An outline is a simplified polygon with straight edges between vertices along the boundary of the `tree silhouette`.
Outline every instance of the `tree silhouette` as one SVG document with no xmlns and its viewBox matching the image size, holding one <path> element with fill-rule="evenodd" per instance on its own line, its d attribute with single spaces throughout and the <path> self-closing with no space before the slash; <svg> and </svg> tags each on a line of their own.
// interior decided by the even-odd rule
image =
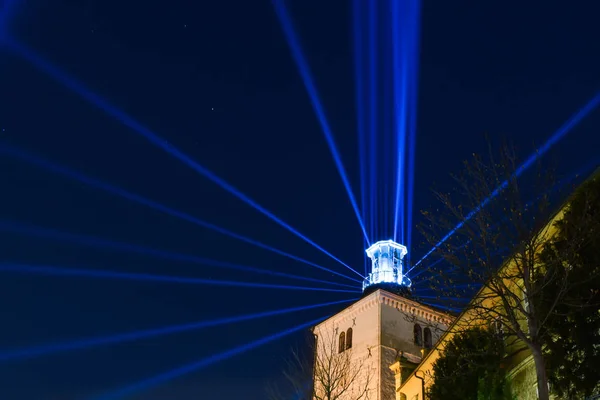
<svg viewBox="0 0 600 400">
<path fill-rule="evenodd" d="M 562 307 L 574 307 L 569 296 L 586 279 L 569 274 L 565 263 L 543 263 L 542 254 L 556 233 L 556 226 L 548 223 L 554 212 L 555 182 L 549 169 L 537 159 L 528 162 L 532 168 L 524 182 L 519 176 L 523 171 L 511 146 L 503 146 L 498 153 L 490 144 L 487 160 L 477 155 L 465 163 L 461 175 L 453 176 L 455 187 L 450 193 L 435 192 L 442 205 L 442 210 L 423 212 L 426 222 L 420 226 L 420 230 L 435 249 L 430 261 L 441 259 L 445 261 L 422 266 L 429 271 L 429 278 L 425 280 L 433 292 L 447 304 L 472 298 L 457 330 L 463 330 L 468 327 L 497 325 L 512 343 L 506 347 L 510 355 L 528 349 L 534 358 L 538 395 L 541 400 L 549 400 L 548 374 L 542 350 L 551 336 L 547 328 L 555 312 Z M 572 243 L 564 244 L 570 254 L 576 252 L 578 244 L 585 240 L 583 231 L 575 231 Z M 480 289 L 474 298 L 475 289 Z"/>
<path fill-rule="evenodd" d="M 545 291 L 545 302 L 540 306 L 553 309 L 546 328 L 545 358 L 553 391 L 559 396 L 565 398 L 581 398 L 600 393 L 600 381 L 594 378 L 600 377 L 600 186 L 600 177 L 596 175 L 578 189 L 572 198 L 563 219 L 557 222 L 558 234 L 547 246 L 542 255 L 542 260 L 547 269 L 551 269 L 567 275 L 559 279 L 552 279 Z M 558 293 L 565 292 L 562 300 L 553 307 L 555 300 L 554 293 Z M 559 285 L 564 281 L 574 282 L 578 285 L 568 285 L 565 289 Z M 556 267 L 564 264 L 567 268 Z"/>
<path fill-rule="evenodd" d="M 429 400 L 476 400 L 480 398 L 488 400 L 499 400 L 509 398 L 505 389 L 506 385 L 505 372 L 503 362 L 505 355 L 504 343 L 502 337 L 487 329 L 473 328 L 453 336 L 446 345 L 441 355 L 433 365 L 433 384 L 429 387 L 428 394 Z"/>
<path fill-rule="evenodd" d="M 348 345 L 347 336 L 344 331 L 344 349 L 341 348 L 340 333 L 333 329 L 329 331 L 320 332 L 318 337 L 307 345 L 304 353 L 294 350 L 287 362 L 287 367 L 284 372 L 284 378 L 287 384 L 287 390 L 270 385 L 267 392 L 270 399 L 275 400 L 289 399 L 298 400 L 369 400 L 373 372 L 365 357 L 356 356 L 354 347 Z"/>
</svg>

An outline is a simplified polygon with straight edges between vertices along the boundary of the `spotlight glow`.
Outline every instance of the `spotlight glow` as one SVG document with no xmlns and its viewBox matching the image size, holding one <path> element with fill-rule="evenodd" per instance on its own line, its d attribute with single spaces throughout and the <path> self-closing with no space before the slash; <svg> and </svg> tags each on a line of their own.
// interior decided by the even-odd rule
<svg viewBox="0 0 600 400">
<path fill-rule="evenodd" d="M 302 311 L 355 301 L 357 299 L 351 299 L 312 305 L 275 310 L 258 313 L 244 315 L 182 324 L 119 334 L 108 336 L 89 338 L 30 347 L 0 353 L 0 361 L 4 362 L 14 360 L 27 359 L 75 350 L 86 349 L 104 345 L 114 344 L 160 336 L 225 325 Z"/>
<path fill-rule="evenodd" d="M 310 239 L 298 231 L 229 183 L 216 175 L 148 128 L 121 110 L 112 105 L 108 101 L 92 91 L 80 82 L 74 79 L 21 43 L 12 40 L 8 41 L 10 48 L 19 55 L 60 83 L 123 124 L 144 138 L 151 143 L 177 159 L 198 173 L 281 226 L 363 278 L 361 274 Z M 356 215 L 360 218 L 354 201 Z"/>
<path fill-rule="evenodd" d="M 308 64 L 303 54 L 290 17 L 283 0 L 273 0 L 273 4 L 286 38 L 308 94 L 323 131 L 328 145 L 334 159 L 335 164 L 342 180 L 357 219 L 359 223 L 366 241 L 370 243 L 369 238 L 354 195 L 334 139 L 333 134 L 327 120 L 326 116 L 315 87 Z"/>
<path fill-rule="evenodd" d="M 414 183 L 414 167 L 416 135 L 417 100 L 419 53 L 420 9 L 420 0 L 391 0 L 393 54 L 393 73 L 395 126 L 397 154 L 396 189 L 394 210 L 394 229 L 393 234 L 394 240 L 400 240 L 410 248 L 412 225 L 412 207 Z"/>
<path fill-rule="evenodd" d="M 394 227 L 393 236 L 394 240 L 399 240 L 404 241 L 404 226 L 406 222 L 403 220 L 405 207 L 404 201 L 407 194 L 405 190 L 406 144 L 407 112 L 408 76 L 409 72 L 407 63 L 408 57 L 406 45 L 409 38 L 407 37 L 408 31 L 401 32 L 399 28 L 409 26 L 401 17 L 406 17 L 406 13 L 400 10 L 400 0 L 392 0 L 393 64 L 394 76 L 393 74 L 394 94 L 393 103 L 396 140 L 397 144 L 396 161 L 397 168 L 396 175 L 396 186 L 394 212 Z M 400 238 L 397 237 L 400 230 Z"/>
<path fill-rule="evenodd" d="M 588 174 L 590 170 L 597 168 L 600 163 L 600 158 L 596 158 L 590 162 L 585 164 L 582 168 L 557 182 L 555 185 L 538 196 L 534 199 L 527 202 L 523 208 L 528 209 L 543 197 L 551 194 L 559 190 L 568 184 L 570 184 L 582 175 Z M 412 280 L 415 280 L 418 276 L 427 271 L 436 265 L 445 260 L 443 257 L 423 268 L 418 272 L 411 275 Z M 457 251 L 462 249 L 471 243 L 470 239 L 456 249 Z M 501 223 L 507 221 L 507 216 L 506 218 L 501 219 L 499 223 L 492 226 L 491 229 L 496 229 Z M 415 286 L 427 281 L 421 281 L 414 284 Z M 413 267 L 407 273 L 412 271 Z M 434 277 L 439 275 L 437 273 Z"/>
<path fill-rule="evenodd" d="M 408 122 L 408 187 L 406 223 L 407 231 L 406 240 L 407 248 L 411 250 L 412 238 L 413 200 L 416 150 L 416 130 L 418 102 L 419 68 L 420 60 L 419 60 L 421 9 L 421 1 L 418 0 L 411 3 L 412 15 L 411 22 L 413 26 L 411 30 L 414 34 L 414 38 L 411 42 L 410 54 L 409 58 L 412 62 L 413 71 L 411 88 L 409 90 L 409 106 L 410 110 Z M 410 265 L 410 252 L 407 257 Z"/>
<path fill-rule="evenodd" d="M 363 197 L 363 218 L 369 227 L 371 237 L 389 237 L 396 242 L 404 243 L 409 251 L 411 243 L 416 131 L 420 24 L 420 0 L 389 0 L 378 2 L 363 0 L 353 0 L 354 20 L 357 111 L 359 126 L 359 153 L 361 186 L 369 195 Z M 366 159 L 366 167 L 361 166 Z"/>
<path fill-rule="evenodd" d="M 381 283 L 392 283 L 405 286 L 410 286 L 411 282 L 409 278 L 403 275 L 403 268 L 402 259 L 407 253 L 406 247 L 391 240 L 381 241 L 374 244 L 366 250 L 367 255 L 372 261 L 372 272 L 367 276 L 363 282 L 363 291 L 369 286 Z"/>
<path fill-rule="evenodd" d="M 600 92 L 598 92 L 590 101 L 568 120 L 533 154 L 526 159 L 515 171 L 515 176 L 518 177 L 530 167 L 537 159 L 545 154 L 555 144 L 567 134 L 591 112 L 600 104 Z M 484 201 L 473 210 L 446 235 L 415 264 L 407 273 L 414 269 L 447 240 L 459 229 L 508 186 L 508 179 L 499 185 Z"/>
<path fill-rule="evenodd" d="M 90 399 L 91 400 L 113 400 L 125 397 L 176 378 L 192 372 L 212 365 L 218 362 L 228 359 L 276 340 L 315 325 L 324 320 L 326 318 L 321 318 L 281 331 L 275 334 L 264 337 L 254 341 L 208 357 L 179 367 L 122 388 L 108 394 Z"/>
<path fill-rule="evenodd" d="M 17 10 L 18 0 L 3 0 L 0 4 L 0 43 L 3 43 L 6 38 L 9 29 L 9 25 Z"/>
<path fill-rule="evenodd" d="M 290 290 L 354 293 L 361 292 L 358 290 L 351 290 L 327 288 L 318 288 L 302 286 L 269 284 L 207 279 L 160 275 L 155 275 L 140 273 L 119 272 L 100 270 L 66 268 L 53 266 L 39 265 L 33 265 L 14 263 L 0 263 L 0 271 L 55 276 L 97 278 L 138 281 L 142 281 L 183 284 L 204 285 L 213 286 L 236 287 Z"/>
<path fill-rule="evenodd" d="M 202 227 L 261 248 L 306 264 L 341 277 L 358 282 L 360 281 L 291 254 L 242 235 L 233 232 L 190 215 L 174 209 L 157 202 L 91 177 L 85 175 L 79 172 L 29 153 L 21 149 L 8 145 L 4 143 L 0 143 L 0 154 L 4 154 L 16 158 L 57 174 L 76 180 L 85 184 L 105 191 L 124 198 L 131 201 L 162 212 L 166 214 L 195 224 Z"/>
<path fill-rule="evenodd" d="M 379 50 L 377 45 L 378 37 L 377 31 L 378 19 L 376 3 L 367 1 L 368 29 L 368 36 L 367 40 L 368 44 L 368 82 L 369 88 L 368 92 L 369 100 L 368 135 L 367 150 L 367 158 L 370 171 L 368 175 L 369 182 L 367 187 L 370 194 L 369 201 L 370 205 L 369 210 L 371 220 L 370 225 L 371 237 L 379 236 L 378 215 L 378 204 L 376 195 L 378 186 L 378 173 L 377 140 L 378 126 L 376 114 L 379 107 L 378 98 L 378 85 L 381 81 L 378 78 L 378 69 L 379 65 L 378 60 Z"/>
<path fill-rule="evenodd" d="M 356 286 L 297 275 L 257 268 L 250 266 L 235 264 L 228 262 L 220 261 L 192 255 L 179 253 L 127 243 L 86 235 L 77 234 L 36 226 L 27 225 L 9 221 L 0 220 L 0 231 L 3 231 L 48 239 L 78 244 L 95 248 L 105 249 L 122 252 L 128 252 L 133 253 L 170 260 L 197 264 L 254 273 L 327 284 L 344 287 L 355 288 Z"/>
</svg>

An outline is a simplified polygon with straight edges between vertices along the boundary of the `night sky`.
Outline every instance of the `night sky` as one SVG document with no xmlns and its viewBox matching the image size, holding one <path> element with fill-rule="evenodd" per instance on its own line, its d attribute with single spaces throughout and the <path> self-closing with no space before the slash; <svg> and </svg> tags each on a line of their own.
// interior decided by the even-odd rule
<svg viewBox="0 0 600 400">
<path fill-rule="evenodd" d="M 364 263 L 362 235 L 270 1 L 266 0 L 196 1 L 31 0 L 18 5 L 10 20 L 9 34 L 61 68 L 345 262 L 362 272 Z M 505 2 L 424 0 L 423 7 L 414 203 L 417 210 L 435 206 L 430 187 L 449 184 L 448 172 L 459 172 L 462 160 L 486 147 L 484 135 L 512 140 L 525 158 L 600 90 L 600 5 L 585 1 Z M 61 85 L 6 48 L 0 50 L 0 143 L 9 144 L 334 270 L 351 274 L 347 269 L 198 174 Z M 352 293 L 246 288 L 43 276 L 0 272 L 0 352 L 35 345 L 354 298 Z M 0 219 L 342 283 L 352 282 L 8 157 L 0 156 Z M 243 323 L 22 360 L 0 362 L 0 399 L 85 399 L 334 312 L 344 307 L 338 305 Z M 350 0 L 291 0 L 287 2 L 353 187 L 359 186 Z M 323 285 L 91 247 L 0 231 L 0 261 L 76 268 L 319 287 Z M 288 351 L 304 342 L 302 332 L 140 393 L 139 399 L 263 399 L 268 380 L 278 380 Z M 547 157 L 554 160 L 559 174 L 570 174 L 600 157 L 600 112 L 595 111 L 554 147 Z M 427 250 L 416 245 L 422 239 L 415 237 L 415 255 Z"/>
</svg>

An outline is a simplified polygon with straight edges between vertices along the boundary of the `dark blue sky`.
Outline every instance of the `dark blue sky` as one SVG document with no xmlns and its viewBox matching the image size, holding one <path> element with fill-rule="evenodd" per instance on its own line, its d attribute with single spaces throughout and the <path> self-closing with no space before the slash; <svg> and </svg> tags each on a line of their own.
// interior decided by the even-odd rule
<svg viewBox="0 0 600 400">
<path fill-rule="evenodd" d="M 68 72 L 359 271 L 364 263 L 361 233 L 269 0 L 203 1 L 103 1 L 31 0 L 18 7 L 10 28 L 11 34 Z M 415 209 L 428 208 L 435 204 L 429 189 L 434 183 L 447 186 L 449 171 L 459 172 L 461 160 L 485 148 L 484 134 L 511 139 L 525 156 L 600 90 L 600 26 L 596 22 L 600 8 L 592 2 L 487 2 L 431 0 L 423 4 L 417 153 L 415 173 Z M 70 92 L 14 54 L 4 50 L 0 52 L 0 140 L 25 149 L 340 272 L 347 270 Z M 206 286 L 32 276 L 3 273 L 0 280 L 1 350 L 18 347 L 350 298 L 350 294 L 262 289 L 218 288 Z M 338 282 L 342 279 L 3 156 L 0 160 L 0 218 Z M 338 306 L 257 321 L 0 365 L 0 398 L 5 399 L 78 399 L 100 393 L 333 312 Z M 353 186 L 359 188 L 350 1 L 326 0 L 287 1 Z M 306 285 L 296 282 L 65 244 L 2 232 L 0 236 L 0 259 L 4 261 L 194 277 Z M 299 334 L 173 381 L 140 395 L 139 399 L 236 398 L 263 400 L 266 381 L 279 378 L 282 361 L 291 347 L 303 341 Z M 596 110 L 549 153 L 562 175 L 576 170 L 600 154 L 600 113 Z"/>
</svg>

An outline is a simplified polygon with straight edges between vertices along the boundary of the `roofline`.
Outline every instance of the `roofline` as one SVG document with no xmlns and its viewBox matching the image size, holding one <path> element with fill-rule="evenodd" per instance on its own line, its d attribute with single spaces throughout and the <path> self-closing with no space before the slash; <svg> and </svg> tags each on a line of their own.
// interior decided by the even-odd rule
<svg viewBox="0 0 600 400">
<path fill-rule="evenodd" d="M 342 312 L 358 303 L 359 302 L 364 300 L 375 295 L 379 290 L 378 290 L 362 298 L 360 298 L 356 301 L 350 305 L 347 306 L 340 311 L 332 315 L 326 319 L 320 322 L 312 327 L 311 330 L 314 334 L 315 328 L 318 328 L 317 327 L 325 324 L 331 320 L 337 315 Z"/>
<path fill-rule="evenodd" d="M 344 308 L 340 311 L 332 315 L 326 319 L 311 327 L 311 332 L 314 333 L 316 328 L 326 324 L 339 314 L 344 311 L 352 307 L 358 303 L 366 299 L 373 297 L 377 297 L 380 293 L 384 293 L 390 296 L 397 297 L 409 303 L 414 303 L 414 304 L 426 309 L 433 314 L 438 314 L 443 315 L 453 323 L 457 317 L 451 314 L 432 307 L 428 305 L 421 303 L 416 300 L 407 298 L 403 296 L 389 292 L 383 289 L 378 289 Z"/>
<path fill-rule="evenodd" d="M 440 338 L 437 343 L 428 353 L 411 373 L 403 382 L 398 389 L 398 390 L 402 389 L 409 380 L 414 376 L 416 372 L 420 370 L 421 365 L 430 357 L 450 332 L 450 328 L 455 326 L 469 309 L 473 301 L 479 296 L 486 286 L 483 284 L 482 286 L 448 328 L 449 328 Z M 592 173 L 581 183 L 577 187 L 557 209 L 556 211 L 552 213 L 547 222 L 538 232 L 540 232 L 548 227 L 553 222 L 557 215 L 567 207 L 575 195 L 578 189 L 595 178 L 600 178 L 600 167 L 599 167 Z M 498 270 L 500 270 L 505 267 L 507 262 L 504 262 Z M 510 259 L 510 256 L 506 258 Z"/>
</svg>

